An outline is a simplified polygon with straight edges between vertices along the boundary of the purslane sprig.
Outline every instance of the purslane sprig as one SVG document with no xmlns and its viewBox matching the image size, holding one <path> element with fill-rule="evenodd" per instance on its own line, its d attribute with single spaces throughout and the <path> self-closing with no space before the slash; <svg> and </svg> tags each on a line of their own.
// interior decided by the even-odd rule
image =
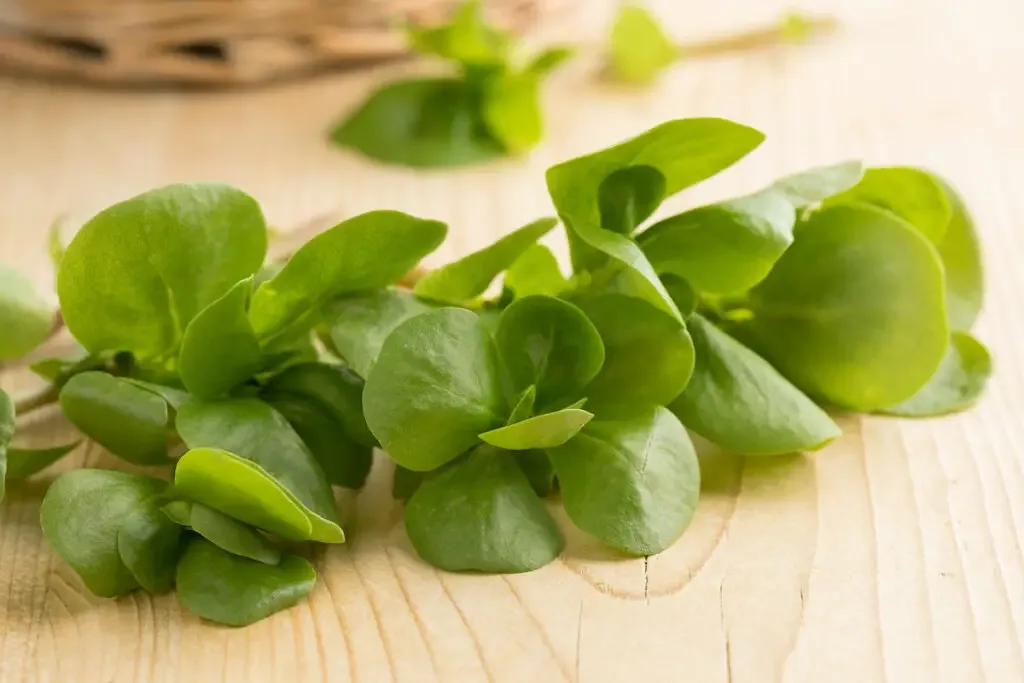
<svg viewBox="0 0 1024 683">
<path fill-rule="evenodd" d="M 313 238 L 284 262 L 266 262 L 267 227 L 254 199 L 221 185 L 180 185 L 159 189 L 114 205 L 83 226 L 62 257 L 57 281 L 62 314 L 83 352 L 34 364 L 72 424 L 112 453 L 164 476 L 82 469 L 59 474 L 43 501 L 40 521 L 50 544 L 97 596 L 176 590 L 183 605 L 200 616 L 231 625 L 244 625 L 293 604 L 312 589 L 316 575 L 297 543 L 344 543 L 345 534 L 331 485 L 360 488 L 378 446 L 395 462 L 393 495 L 404 503 L 407 535 L 422 559 L 447 570 L 529 572 L 558 557 L 564 538 L 543 499 L 554 496 L 578 528 L 626 554 L 647 555 L 666 549 L 685 531 L 699 502 L 700 469 L 689 431 L 743 456 L 764 456 L 820 449 L 840 435 L 831 408 L 914 417 L 964 410 L 978 401 L 992 368 L 986 348 L 969 334 L 984 295 L 981 252 L 968 210 L 949 184 L 928 171 L 908 167 L 868 168 L 851 161 L 787 176 L 752 194 L 653 220 L 664 199 L 729 167 L 761 144 L 761 133 L 731 121 L 707 118 L 670 121 L 628 141 L 549 168 L 546 181 L 558 218 L 540 218 L 470 255 L 427 273 L 416 265 L 445 239 L 446 225 L 388 210 L 354 217 Z M 0 329 L 15 331 L 0 346 L 20 355 L 44 338 L 52 312 L 29 305 L 23 280 L 11 277 L 0 291 Z M 11 450 L 16 404 L 0 392 L 0 461 L 11 479 L 32 476 L 71 449 Z M 562 223 L 574 267 L 567 277 L 541 240 Z"/>
</svg>

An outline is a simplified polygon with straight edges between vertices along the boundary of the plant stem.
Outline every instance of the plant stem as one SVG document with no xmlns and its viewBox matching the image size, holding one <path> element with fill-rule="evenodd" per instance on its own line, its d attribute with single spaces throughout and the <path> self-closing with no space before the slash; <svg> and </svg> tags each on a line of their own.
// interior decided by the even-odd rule
<svg viewBox="0 0 1024 683">
<path fill-rule="evenodd" d="M 59 397 L 59 388 L 55 385 L 47 385 L 46 387 L 29 394 L 16 398 L 15 403 L 15 413 L 19 417 L 50 405 L 56 403 Z"/>
<path fill-rule="evenodd" d="M 760 27 L 738 33 L 712 37 L 678 45 L 679 53 L 682 59 L 712 57 L 754 49 L 774 46 L 798 41 L 801 36 L 795 36 L 790 23 L 785 21 L 768 26 Z M 803 37 L 833 30 L 838 26 L 834 17 L 824 16 L 822 17 L 801 17 L 801 26 Z"/>
</svg>

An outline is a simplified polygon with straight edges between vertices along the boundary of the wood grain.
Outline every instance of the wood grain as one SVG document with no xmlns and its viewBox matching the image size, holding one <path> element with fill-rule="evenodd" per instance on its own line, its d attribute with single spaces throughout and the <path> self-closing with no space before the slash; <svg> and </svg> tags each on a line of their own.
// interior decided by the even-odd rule
<svg viewBox="0 0 1024 683">
<path fill-rule="evenodd" d="M 0 79 L 0 259 L 26 269 L 44 289 L 52 283 L 43 239 L 50 221 L 63 213 L 73 227 L 107 204 L 169 181 L 208 179 L 234 183 L 259 198 L 274 225 L 291 226 L 325 212 L 349 214 L 387 206 L 450 222 L 453 234 L 434 262 L 462 254 L 550 210 L 542 175 L 549 164 L 632 135 L 667 118 L 718 114 L 752 124 L 769 134 L 764 147 L 735 169 L 673 201 L 668 209 L 754 189 L 777 174 L 855 156 L 874 164 L 914 164 L 934 168 L 962 188 L 980 226 L 988 264 L 988 305 L 976 333 L 993 349 L 998 372 L 980 408 L 942 420 L 845 419 L 845 436 L 818 454 L 771 460 L 705 455 L 705 492 L 694 525 L 674 548 L 649 560 L 622 560 L 575 532 L 562 559 L 532 574 L 500 577 L 446 574 L 427 567 L 413 555 L 388 492 L 390 469 L 378 462 L 367 491 L 341 501 L 349 512 L 349 544 L 327 549 L 316 559 L 321 578 L 309 601 L 242 631 L 214 627 L 182 612 L 174 598 L 138 595 L 115 601 L 94 599 L 47 549 L 37 526 L 39 499 L 52 472 L 10 491 L 0 511 L 0 682 L 217 682 L 568 682 L 1017 683 L 1024 680 L 1024 322 L 1019 312 L 1024 285 L 1024 202 L 1023 5 L 1017 0 L 821 0 L 805 9 L 837 14 L 843 28 L 824 43 L 681 65 L 650 91 L 629 91 L 594 81 L 595 60 L 585 59 L 556 76 L 548 96 L 548 141 L 527 158 L 436 175 L 382 167 L 323 144 L 323 129 L 374 84 L 412 66 L 346 74 L 282 88 L 235 94 L 115 93 Z M 769 21 L 784 7 L 777 1 L 664 2 L 656 6 L 681 39 Z M 607 13 L 590 2 L 577 21 L 550 32 L 597 40 Z M 31 426 L 25 438 L 51 444 L 67 435 L 58 419 Z M 112 462 L 95 448 L 82 448 L 71 464 Z M 6 376 L 4 387 L 25 386 L 23 377 Z"/>
</svg>

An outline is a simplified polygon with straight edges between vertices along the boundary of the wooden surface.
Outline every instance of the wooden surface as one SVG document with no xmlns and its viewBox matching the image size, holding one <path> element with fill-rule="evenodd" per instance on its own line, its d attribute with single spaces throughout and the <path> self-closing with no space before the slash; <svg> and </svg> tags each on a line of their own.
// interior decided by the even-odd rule
<svg viewBox="0 0 1024 683">
<path fill-rule="evenodd" d="M 705 490 L 695 522 L 674 549 L 648 560 L 619 560 L 576 534 L 561 560 L 528 576 L 465 576 L 437 572 L 414 558 L 386 490 L 390 472 L 377 466 L 371 486 L 351 505 L 350 544 L 329 548 L 317 562 L 321 577 L 309 601 L 245 630 L 212 627 L 182 612 L 173 597 L 132 596 L 115 602 L 91 598 L 44 544 L 36 520 L 44 481 L 10 491 L 0 515 L 0 681 L 163 682 L 473 681 L 690 682 L 1018 683 L 1024 679 L 1024 323 L 1020 313 L 1024 285 L 1024 98 L 1021 0 L 827 0 L 804 8 L 838 13 L 844 30 L 822 45 L 682 65 L 654 90 L 633 92 L 597 84 L 586 60 L 558 75 L 549 93 L 549 140 L 527 159 L 456 172 L 422 174 L 376 166 L 323 144 L 321 134 L 331 119 L 396 70 L 355 73 L 273 90 L 230 95 L 123 94 L 0 80 L 0 259 L 23 267 L 47 288 L 51 277 L 44 245 L 46 227 L 63 212 L 74 226 L 114 200 L 175 180 L 213 179 L 235 183 L 261 200 L 271 221 L 285 227 L 325 212 L 396 208 L 451 222 L 453 235 L 436 259 L 459 255 L 549 210 L 542 170 L 555 161 L 598 148 L 672 117 L 721 114 L 766 131 L 768 143 L 739 167 L 672 202 L 672 208 L 755 188 L 776 174 L 846 158 L 930 166 L 960 186 L 978 220 L 987 256 L 988 306 L 976 333 L 993 349 L 998 372 L 981 407 L 963 416 L 917 422 L 872 418 L 846 420 L 844 437 L 820 453 L 774 461 L 721 456 L 706 459 Z M 774 18 L 783 7 L 774 0 L 665 0 L 659 7 L 680 38 Z M 573 30 L 596 37 L 606 16 L 591 2 Z M 50 422 L 29 434 L 51 442 L 62 437 Z M 107 462 L 92 451 L 74 462 Z"/>
</svg>

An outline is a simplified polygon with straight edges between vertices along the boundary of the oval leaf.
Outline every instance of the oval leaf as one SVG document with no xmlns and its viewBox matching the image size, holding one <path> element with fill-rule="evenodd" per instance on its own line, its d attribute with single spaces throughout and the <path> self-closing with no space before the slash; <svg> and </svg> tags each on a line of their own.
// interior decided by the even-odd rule
<svg viewBox="0 0 1024 683">
<path fill-rule="evenodd" d="M 192 530 L 224 551 L 261 562 L 265 564 L 276 565 L 281 561 L 281 553 L 269 544 L 265 538 L 252 528 L 218 511 L 201 504 L 197 503 L 191 506 L 189 520 L 189 524 Z"/>
<path fill-rule="evenodd" d="M 635 4 L 625 4 L 620 6 L 613 22 L 609 47 L 608 61 L 611 73 L 616 79 L 629 84 L 643 85 L 652 82 L 662 71 L 680 58 L 679 48 L 673 44 L 653 15 L 642 6 Z"/>
<path fill-rule="evenodd" d="M 796 209 L 801 209 L 818 204 L 830 197 L 855 186 L 863 177 L 864 170 L 860 161 L 849 161 L 833 165 L 814 168 L 784 177 L 772 184 L 772 188 L 782 193 Z"/>
<path fill-rule="evenodd" d="M 532 571 L 553 561 L 562 550 L 564 542 L 554 521 L 513 458 L 489 446 L 481 446 L 469 454 L 427 477 L 405 505 L 405 523 L 409 537 L 418 554 L 431 565 L 450 571 L 468 570 L 510 573 Z"/>
<path fill-rule="evenodd" d="M 324 322 L 326 327 L 325 344 L 361 377 L 366 378 L 375 364 L 385 340 L 398 325 L 415 316 L 435 309 L 410 293 L 392 289 L 378 289 L 369 292 L 356 294 L 333 301 L 326 306 L 323 313 Z"/>
<path fill-rule="evenodd" d="M 190 499 L 222 512 L 232 517 L 290 540 L 305 541 L 314 537 L 311 518 L 296 499 L 267 472 L 255 463 L 223 450 L 211 448 L 195 448 L 184 454 L 179 460 L 175 469 L 174 484 L 177 493 Z M 176 520 L 172 510 L 165 513 Z"/>
<path fill-rule="evenodd" d="M 126 519 L 148 499 L 164 490 L 166 483 L 150 477 L 114 471 L 93 469 L 78 469 L 61 474 L 48 489 L 40 508 L 40 519 L 43 532 L 52 548 L 80 577 L 88 589 L 97 596 L 112 597 L 129 592 L 140 585 L 119 555 L 118 534 Z"/>
<path fill-rule="evenodd" d="M 973 220 L 962 199 L 953 187 L 939 178 L 950 206 L 952 216 L 941 242 L 938 246 L 945 270 L 947 312 L 952 329 L 965 332 L 970 330 L 980 313 L 984 296 L 984 274 L 981 247 Z"/>
<path fill-rule="evenodd" d="M 509 268 L 519 257 L 557 224 L 557 218 L 542 218 L 507 235 L 483 249 L 428 273 L 415 284 L 415 294 L 422 297 L 443 302 L 459 304 L 469 301 L 481 295 L 498 275 Z"/>
<path fill-rule="evenodd" d="M 502 313 L 496 335 L 496 339 L 501 358 L 510 374 L 514 390 L 521 391 L 532 385 L 536 386 L 538 407 L 545 408 L 560 400 L 578 398 L 584 387 L 599 373 L 605 357 L 604 348 L 598 331 L 583 312 L 575 306 L 563 300 L 546 296 L 533 296 L 516 300 Z"/>
<path fill-rule="evenodd" d="M 483 442 L 508 450 L 526 450 L 551 448 L 559 446 L 575 436 L 594 415 L 581 409 L 569 408 L 562 410 L 535 416 L 479 435 Z"/>
<path fill-rule="evenodd" d="M 268 474 L 302 505 L 312 525 L 312 539 L 324 542 L 340 542 L 344 540 L 332 491 L 321 467 L 285 418 L 264 402 L 254 399 L 234 399 L 210 403 L 188 403 L 179 410 L 176 422 L 177 430 L 190 449 L 205 448 L 220 449 L 252 461 Z M 220 509 L 215 503 L 199 500 L 210 507 Z M 228 510 L 221 510 L 237 517 Z"/>
<path fill-rule="evenodd" d="M 166 516 L 160 507 L 160 497 L 151 497 L 137 506 L 124 520 L 117 532 L 117 547 L 120 558 L 142 588 L 153 594 L 161 594 L 170 591 L 174 580 L 175 566 L 181 552 L 181 527 Z"/>
<path fill-rule="evenodd" d="M 600 372 L 585 390 L 589 400 L 602 406 L 621 405 L 666 405 L 679 395 L 689 380 L 694 364 L 693 344 L 685 327 L 677 321 L 643 300 L 619 294 L 606 294 L 582 299 L 578 303 L 600 333 L 605 349 L 605 360 Z"/>
<path fill-rule="evenodd" d="M 91 371 L 73 376 L 61 389 L 59 401 L 65 416 L 81 431 L 113 454 L 135 464 L 146 465 L 167 463 L 167 431 L 169 416 L 168 404 L 162 397 L 126 379 L 100 372 Z"/>
<path fill-rule="evenodd" d="M 212 184 L 182 185 L 153 190 L 105 209 L 83 226 L 68 246 L 61 263 L 57 285 L 63 318 L 74 337 L 89 351 L 128 350 L 144 357 L 161 355 L 175 347 L 185 327 L 199 311 L 223 295 L 232 285 L 256 272 L 264 262 L 267 240 L 265 220 L 256 201 L 244 193 L 228 186 Z"/>
<path fill-rule="evenodd" d="M 992 371 L 991 359 L 986 347 L 967 333 L 953 332 L 950 344 L 938 369 L 929 381 L 909 399 L 879 411 L 885 414 L 908 417 L 923 417 L 941 415 L 965 410 L 973 406 L 983 393 Z"/>
<path fill-rule="evenodd" d="M 193 539 L 189 543 L 177 567 L 176 580 L 179 600 L 186 609 L 203 618 L 230 626 L 246 626 L 296 604 L 313 589 L 317 574 L 308 560 L 292 555 L 285 555 L 278 564 L 273 566 L 228 553 L 204 539 Z"/>
<path fill-rule="evenodd" d="M 521 298 L 533 295 L 557 295 L 567 289 L 568 281 L 563 274 L 553 253 L 544 245 L 534 244 L 524 251 L 508 269 L 503 280 L 504 287 L 513 291 L 516 298 Z"/>
<path fill-rule="evenodd" d="M 769 277 L 750 294 L 754 317 L 746 326 L 758 349 L 787 378 L 808 394 L 840 406 L 865 411 L 875 410 L 910 397 L 934 374 L 945 352 L 949 334 L 945 318 L 942 267 L 935 249 L 907 222 L 873 207 L 839 205 L 816 212 L 799 228 L 796 241 L 775 266 Z"/>
<path fill-rule="evenodd" d="M 483 162 L 506 154 L 503 144 L 492 135 L 482 116 L 483 91 L 479 84 L 456 79 L 440 79 L 434 78 L 402 81 L 386 85 L 375 92 L 355 111 L 331 131 L 330 138 L 337 145 L 354 149 L 371 158 L 387 163 L 416 167 L 448 167 Z"/>
<path fill-rule="evenodd" d="M 503 398 L 497 354 L 492 338 L 476 314 L 463 309 L 444 308 L 417 316 L 400 325 L 385 341 L 378 360 L 367 380 L 363 401 L 367 423 L 385 451 L 403 467 L 419 471 L 434 469 L 465 452 L 479 441 L 477 435 L 504 424 L 507 407 Z"/>
<path fill-rule="evenodd" d="M 253 281 L 249 278 L 238 283 L 224 295 L 199 312 L 186 328 L 179 353 L 177 368 L 182 382 L 191 394 L 202 400 L 216 398 L 257 373 L 263 364 L 260 347 L 247 316 L 247 306 Z"/>
<path fill-rule="evenodd" d="M 52 307 L 37 294 L 32 283 L 13 269 L 0 264 L 0 327 L 3 331 L 0 341 L 0 361 L 21 357 L 41 344 L 49 335 L 53 325 L 54 315 Z"/>
<path fill-rule="evenodd" d="M 77 441 L 73 443 L 50 448 L 38 449 L 28 449 L 12 448 L 7 451 L 7 480 L 12 481 L 26 479 L 55 463 L 76 448 L 81 442 Z"/>
<path fill-rule="evenodd" d="M 651 555 L 665 550 L 682 534 L 693 516 L 700 490 L 700 470 L 696 455 L 685 429 L 671 412 L 659 406 L 639 416 L 621 420 L 593 420 L 579 434 L 561 447 L 548 451 L 561 487 L 562 501 L 568 515 L 580 529 L 625 552 L 637 555 Z"/>
<path fill-rule="evenodd" d="M 396 281 L 413 268 L 423 257 L 436 249 L 444 239 L 447 229 L 445 223 L 421 219 L 396 211 L 381 210 L 365 213 L 345 221 L 313 238 L 297 251 L 279 273 L 256 290 L 251 301 L 249 317 L 256 335 L 265 342 L 288 332 L 288 325 L 301 324 L 329 300 L 344 293 L 384 287 Z"/>
<path fill-rule="evenodd" d="M 515 72 L 506 72 L 493 75 L 485 81 L 482 115 L 488 130 L 510 154 L 520 154 L 535 146 L 542 139 L 544 130 L 540 99 L 541 78 L 531 71 Z"/>
<path fill-rule="evenodd" d="M 817 405 L 780 375 L 769 363 L 699 315 L 693 315 L 689 327 L 696 352 L 696 363 L 690 383 L 670 407 L 684 425 L 727 450 L 743 454 L 774 455 L 821 448 L 841 434 L 839 428 Z"/>
</svg>

